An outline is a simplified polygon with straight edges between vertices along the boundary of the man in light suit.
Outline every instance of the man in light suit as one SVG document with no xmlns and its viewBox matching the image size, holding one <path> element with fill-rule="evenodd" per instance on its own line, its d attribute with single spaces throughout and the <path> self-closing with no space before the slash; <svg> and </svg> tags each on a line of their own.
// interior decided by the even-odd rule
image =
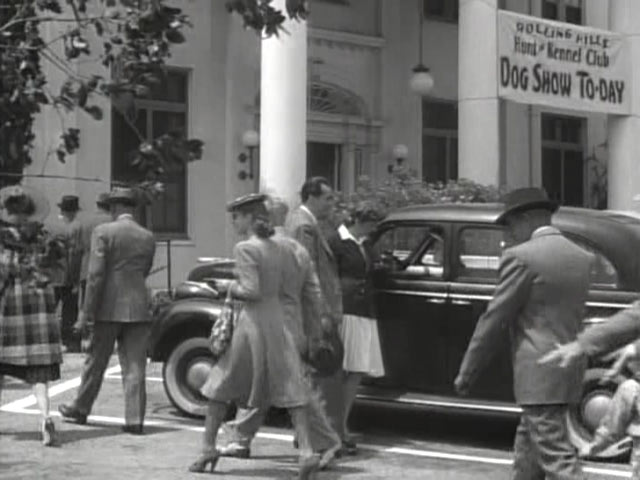
<svg viewBox="0 0 640 480">
<path fill-rule="evenodd" d="M 121 189 L 111 193 L 109 200 L 114 221 L 95 227 L 92 237 L 85 300 L 76 328 L 83 330 L 90 321 L 94 323 L 94 337 L 89 350 L 76 399 L 72 404 L 59 406 L 62 417 L 84 424 L 100 389 L 108 362 L 117 340 L 125 397 L 125 423 L 123 431 L 134 434 L 142 434 L 146 403 L 145 375 L 147 342 L 150 330 L 149 297 L 145 282 L 152 266 L 155 250 L 155 241 L 152 233 L 136 223 L 133 216 L 137 203 L 137 195 L 131 189 Z"/>
<path fill-rule="evenodd" d="M 109 193 L 101 193 L 96 200 L 97 211 L 90 215 L 79 218 L 78 235 L 78 251 L 77 253 L 80 257 L 79 286 L 80 306 L 84 303 L 89 262 L 91 250 L 91 241 L 93 230 L 99 225 L 113 221 L 110 211 L 109 198 Z M 83 340 L 83 351 L 86 350 L 85 345 L 85 341 L 91 337 L 90 332 L 88 332 Z M 88 330 L 92 329 L 91 325 Z"/>
<path fill-rule="evenodd" d="M 473 383 L 488 364 L 499 344 L 506 341 L 510 333 L 514 378 L 514 391 L 516 402 L 523 409 L 515 440 L 514 480 L 563 480 L 584 478 L 576 453 L 567 436 L 565 417 L 569 405 L 579 401 L 585 363 L 578 362 L 568 369 L 538 363 L 539 359 L 554 348 L 556 344 L 574 340 L 581 330 L 593 256 L 567 239 L 555 228 L 551 226 L 551 215 L 557 208 L 540 188 L 526 188 L 512 191 L 505 197 L 506 208 L 497 221 L 507 226 L 507 231 L 515 245 L 505 250 L 500 263 L 498 284 L 493 298 L 477 324 L 455 382 L 456 390 L 462 395 L 467 394 Z"/>
<path fill-rule="evenodd" d="M 303 185 L 301 191 L 302 204 L 291 212 L 284 227 L 289 235 L 306 248 L 314 264 L 321 288 L 324 301 L 323 303 L 322 322 L 324 331 L 338 332 L 342 319 L 342 295 L 337 266 L 333 253 L 321 229 L 320 222 L 327 220 L 333 211 L 335 202 L 334 193 L 327 179 L 320 177 L 311 177 Z M 343 426 L 344 406 L 342 389 L 344 372 L 340 369 L 337 373 L 328 377 L 315 376 L 314 381 L 332 426 L 340 438 L 344 438 Z M 322 430 L 314 427 L 322 425 L 321 420 L 311 416 L 311 439 L 314 446 L 325 444 L 328 449 L 331 440 Z"/>
</svg>

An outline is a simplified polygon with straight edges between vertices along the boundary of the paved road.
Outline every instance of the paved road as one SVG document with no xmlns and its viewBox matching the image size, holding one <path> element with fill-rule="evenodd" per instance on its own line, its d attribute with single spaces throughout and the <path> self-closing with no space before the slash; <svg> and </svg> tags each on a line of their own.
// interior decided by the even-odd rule
<svg viewBox="0 0 640 480">
<path fill-rule="evenodd" d="M 180 417 L 169 404 L 160 381 L 160 365 L 151 365 L 148 376 L 148 418 L 145 436 L 139 437 L 123 434 L 120 429 L 123 408 L 119 368 L 115 358 L 87 427 L 68 424 L 56 419 L 62 442 L 60 448 L 42 448 L 39 443 L 37 409 L 27 387 L 9 379 L 2 394 L 0 413 L 0 479 L 148 479 L 167 480 L 199 477 L 185 471 L 197 453 L 202 427 L 199 421 Z M 318 479 L 377 479 L 500 480 L 509 478 L 510 449 L 514 425 L 513 420 L 477 418 L 440 414 L 426 414 L 408 410 L 387 410 L 360 408 L 355 418 L 354 428 L 360 435 L 361 455 L 338 462 L 331 470 L 319 474 Z M 274 479 L 295 477 L 295 452 L 291 446 L 291 434 L 282 418 L 276 415 L 270 425 L 263 430 L 254 444 L 252 460 L 222 459 L 217 469 L 227 479 Z M 61 403 L 72 399 L 79 382 L 82 360 L 79 355 L 70 355 L 65 361 L 62 380 L 51 388 L 53 411 Z M 590 463 L 586 468 L 590 479 L 630 478 L 628 466 Z"/>
</svg>

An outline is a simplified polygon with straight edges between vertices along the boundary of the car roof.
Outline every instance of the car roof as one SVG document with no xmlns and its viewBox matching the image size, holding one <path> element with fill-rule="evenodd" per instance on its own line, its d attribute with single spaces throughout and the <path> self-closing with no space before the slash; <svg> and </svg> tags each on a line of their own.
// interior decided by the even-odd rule
<svg viewBox="0 0 640 480">
<path fill-rule="evenodd" d="M 579 236 L 593 244 L 615 264 L 620 274 L 620 281 L 628 288 L 640 288 L 640 256 L 637 252 L 637 247 L 640 243 L 640 214 L 633 212 L 598 210 L 574 207 L 562 207 L 553 215 L 553 224 L 565 233 Z M 380 227 L 399 222 L 449 222 L 467 224 L 494 224 L 504 207 L 498 203 L 453 203 L 449 204 L 431 204 L 410 206 L 393 211 L 381 222 Z"/>
<path fill-rule="evenodd" d="M 504 208 L 503 204 L 497 203 L 445 203 L 443 204 L 424 204 L 405 207 L 393 211 L 385 218 L 383 222 L 408 221 L 448 221 L 478 223 L 494 223 Z M 629 211 L 620 211 L 598 210 L 574 207 L 560 207 L 559 211 L 553 216 L 563 218 L 578 217 L 584 220 L 604 221 L 633 226 L 640 228 L 640 213 Z"/>
</svg>

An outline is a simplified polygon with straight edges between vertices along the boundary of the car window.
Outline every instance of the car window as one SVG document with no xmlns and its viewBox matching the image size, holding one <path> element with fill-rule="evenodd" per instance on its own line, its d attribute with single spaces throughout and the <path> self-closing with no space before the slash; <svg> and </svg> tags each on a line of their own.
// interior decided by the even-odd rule
<svg viewBox="0 0 640 480">
<path fill-rule="evenodd" d="M 397 225 L 383 232 L 375 241 L 373 248 L 374 257 L 376 262 L 376 267 L 396 271 L 402 271 L 419 275 L 442 277 L 444 272 L 444 249 L 443 232 L 436 227 L 421 225 Z"/>
<path fill-rule="evenodd" d="M 458 277 L 471 281 L 497 281 L 499 264 L 504 244 L 504 233 L 502 229 L 490 228 L 469 227 L 461 230 L 459 238 L 458 259 Z"/>
<path fill-rule="evenodd" d="M 618 273 L 612 262 L 600 251 L 594 246 L 583 239 L 574 235 L 571 235 L 567 237 L 581 247 L 591 253 L 595 256 L 595 260 L 592 266 L 590 278 L 592 287 L 601 288 L 616 288 L 619 284 L 619 280 Z"/>
</svg>

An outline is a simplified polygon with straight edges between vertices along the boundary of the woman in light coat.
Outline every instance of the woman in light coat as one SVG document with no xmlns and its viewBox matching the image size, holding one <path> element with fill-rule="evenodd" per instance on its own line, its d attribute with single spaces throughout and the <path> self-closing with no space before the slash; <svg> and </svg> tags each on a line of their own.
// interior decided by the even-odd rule
<svg viewBox="0 0 640 480">
<path fill-rule="evenodd" d="M 285 310 L 282 293 L 286 283 L 292 276 L 285 266 L 296 264 L 289 260 L 294 253 L 289 244 L 275 237 L 263 195 L 251 194 L 234 201 L 227 207 L 233 218 L 233 226 L 239 235 L 251 235 L 248 239 L 238 243 L 234 249 L 236 279 L 228 286 L 234 299 L 242 300 L 244 305 L 239 316 L 230 347 L 215 365 L 201 391 L 210 400 L 205 421 L 204 447 L 202 455 L 189 469 L 200 473 L 209 465 L 214 469 L 220 455 L 216 447 L 217 432 L 224 420 L 229 402 L 245 407 L 256 408 L 272 406 L 289 409 L 297 432 L 300 448 L 300 479 L 307 479 L 318 468 L 319 457 L 313 454 L 309 440 L 309 424 L 306 406 L 309 400 L 309 393 L 299 352 L 293 334 L 285 324 Z"/>
</svg>

